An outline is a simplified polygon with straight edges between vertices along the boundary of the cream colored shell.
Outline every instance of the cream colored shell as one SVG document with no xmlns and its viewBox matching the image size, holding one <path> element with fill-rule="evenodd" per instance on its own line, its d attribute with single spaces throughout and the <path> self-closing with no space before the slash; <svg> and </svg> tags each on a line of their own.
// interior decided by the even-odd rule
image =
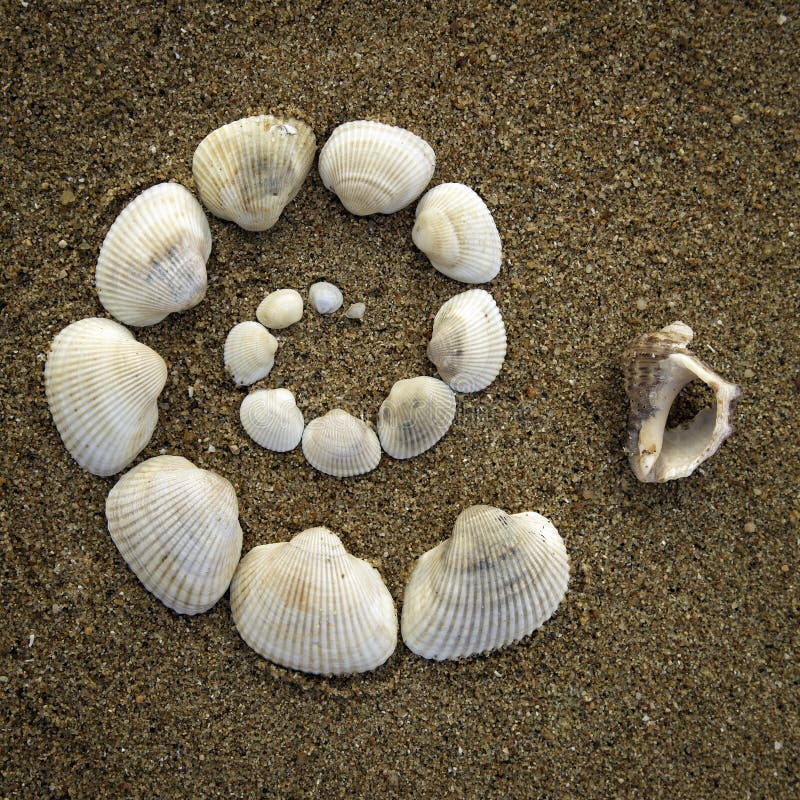
<svg viewBox="0 0 800 800">
<path fill-rule="evenodd" d="M 331 283 L 326 281 L 320 281 L 311 285 L 309 289 L 309 301 L 318 313 L 322 315 L 328 315 L 333 313 L 339 309 L 343 303 L 343 296 L 341 291 L 338 287 Z"/>
<path fill-rule="evenodd" d="M 500 372 L 506 356 L 506 331 L 500 312 L 492 296 L 482 289 L 472 289 L 451 298 L 442 305 L 434 319 L 432 337 L 427 350 L 429 359 L 435 364 L 442 379 L 456 391 L 466 393 L 479 391 L 491 384 Z"/>
<path fill-rule="evenodd" d="M 161 183 L 144 191 L 123 209 L 107 233 L 101 248 L 96 267 L 96 283 L 100 302 L 117 319 L 129 325 L 145 326 L 161 322 L 169 313 L 192 308 L 205 297 L 207 282 L 206 265 L 212 246 L 210 229 L 202 207 L 188 190 L 176 183 Z"/>
<path fill-rule="evenodd" d="M 381 456 L 381 447 L 377 436 L 365 422 L 340 409 L 333 409 L 323 416 L 311 421 L 306 427 L 302 439 L 302 448 L 307 461 L 317 470 L 336 477 L 347 477 L 366 473 L 378 467 Z"/>
<path fill-rule="evenodd" d="M 153 350 L 137 341 L 127 329 L 112 320 L 97 318 L 87 318 L 71 324 L 61 331 L 52 341 L 45 368 L 45 388 L 50 411 L 66 448 L 81 467 L 96 475 L 110 476 L 124 469 L 149 442 L 158 421 L 157 399 L 166 382 L 167 368 L 162 358 Z"/>
<path fill-rule="evenodd" d="M 298 193 L 310 169 L 314 157 L 316 145 L 314 134 L 308 125 L 296 119 L 281 119 L 267 114 L 237 120 L 217 129 L 204 138 L 197 147 L 193 160 L 193 176 L 203 202 L 212 213 L 223 219 L 230 220 L 249 231 L 266 231 L 275 224 L 284 208 Z"/>
<path fill-rule="evenodd" d="M 262 447 L 277 452 L 286 452 L 295 448 L 300 442 L 304 428 L 303 414 L 297 406 L 292 392 L 283 388 L 254 391 L 245 397 L 240 408 L 240 418 L 242 425 L 252 439 Z"/>
<path fill-rule="evenodd" d="M 274 365 L 274 358 L 278 345 L 277 340 L 259 322 L 247 321 L 238 324 L 229 332 L 224 347 L 224 365 L 237 386 L 247 386 L 267 376 Z"/>
<path fill-rule="evenodd" d="M 377 432 L 384 451 L 394 458 L 401 459 L 411 458 L 433 447 L 445 434 L 452 424 L 456 411 L 456 400 L 453 391 L 442 381 L 432 377 L 420 376 L 415 378 L 400 380 L 393 385 L 388 396 L 379 409 L 377 421 Z"/>
<path fill-rule="evenodd" d="M 348 211 L 355 215 L 390 214 L 405 208 L 422 193 L 432 177 L 435 166 L 435 156 L 431 147 L 421 138 L 405 129 L 376 122 L 360 120 L 345 123 L 335 128 L 320 153 L 318 167 L 320 176 L 326 188 L 335 193 Z"/>
<path fill-rule="evenodd" d="M 124 559 L 146 588 L 168 607 L 181 614 L 201 613 L 212 607 L 226 591 L 241 557 L 242 533 L 238 520 L 238 505 L 234 489 L 229 481 L 213 472 L 198 468 L 185 458 L 165 455 L 148 459 L 131 470 L 117 482 L 108 495 L 106 509 L 109 532 Z"/>
<path fill-rule="evenodd" d="M 460 658 L 503 647 L 531 633 L 549 619 L 563 598 L 569 581 L 569 561 L 562 538 L 547 519 L 536 513 L 510 515 L 492 506 L 473 506 L 464 510 L 456 520 L 453 536 L 426 553 L 417 561 L 405 591 L 401 622 L 403 640 L 412 651 L 426 658 L 438 660 Z"/>
<path fill-rule="evenodd" d="M 466 283 L 484 283 L 493 279 L 500 270 L 502 254 L 501 240 L 492 216 L 485 203 L 471 188 L 459 183 L 446 183 L 435 187 L 424 195 L 417 206 L 415 223 L 411 233 L 414 244 L 427 255 L 434 268 L 452 279 Z"/>
<path fill-rule="evenodd" d="M 259 322 L 266 327 L 274 330 L 278 330 L 286 328 L 300 320 L 303 313 L 303 298 L 295 289 L 280 289 L 269 294 L 259 305 L 256 311 L 256 316 Z"/>
<path fill-rule="evenodd" d="M 392 655 L 397 642 L 397 616 L 392 598 L 377 571 L 366 562 L 347 553 L 338 537 L 323 526 L 302 531 L 289 542 L 262 545 L 254 548 L 242 560 L 231 585 L 231 610 L 235 624 L 245 642 L 263 657 L 288 668 L 316 674 L 352 674 L 376 669 Z"/>
</svg>

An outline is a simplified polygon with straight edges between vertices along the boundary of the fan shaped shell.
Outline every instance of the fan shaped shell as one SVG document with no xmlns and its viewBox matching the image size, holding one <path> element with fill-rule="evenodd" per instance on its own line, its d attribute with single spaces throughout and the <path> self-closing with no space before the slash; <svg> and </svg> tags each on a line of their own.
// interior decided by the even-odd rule
<svg viewBox="0 0 800 800">
<path fill-rule="evenodd" d="M 511 515 L 490 506 L 471 506 L 459 515 L 451 537 L 423 555 L 416 564 L 406 589 L 401 624 L 403 640 L 412 651 L 426 658 L 438 660 L 460 658 L 502 647 L 520 639 L 539 627 L 552 615 L 565 594 L 569 578 L 569 562 L 562 538 L 546 518 L 532 512 Z"/>
<path fill-rule="evenodd" d="M 390 214 L 405 208 L 422 193 L 432 177 L 435 166 L 435 156 L 431 146 L 421 138 L 405 129 L 376 122 L 360 120 L 348 122 L 336 127 L 320 153 L 318 166 L 321 179 L 326 187 L 337 195 L 347 210 L 356 215 L 362 216 L 377 213 Z"/>
<path fill-rule="evenodd" d="M 274 365 L 274 358 L 278 345 L 277 340 L 259 322 L 247 321 L 238 324 L 229 332 L 224 347 L 224 364 L 237 386 L 247 386 L 267 376 Z"/>
<path fill-rule="evenodd" d="M 240 559 L 243 534 L 238 521 L 238 504 L 233 486 L 224 478 L 211 471 L 198 468 L 185 458 L 165 455 L 149 459 L 136 466 L 118 481 L 107 496 L 106 509 L 109 532 L 124 559 L 146 588 L 168 607 L 181 614 L 200 614 L 212 607 L 226 591 Z"/>
<path fill-rule="evenodd" d="M 245 397 L 240 408 L 240 417 L 242 425 L 252 439 L 263 448 L 278 452 L 286 452 L 295 448 L 301 440 L 304 428 L 303 414 L 296 405 L 293 393 L 283 388 L 265 390 L 258 390 Z"/>
<path fill-rule="evenodd" d="M 307 461 L 317 470 L 336 477 L 347 477 L 366 473 L 376 468 L 381 459 L 381 447 L 377 436 L 365 422 L 340 409 L 333 409 L 323 416 L 311 421 L 306 427 L 302 439 L 302 448 Z"/>
<path fill-rule="evenodd" d="M 137 341 L 127 329 L 112 320 L 97 318 L 87 318 L 71 324 L 61 331 L 52 341 L 45 368 L 45 388 L 50 411 L 65 446 L 76 461 L 91 473 L 102 476 L 113 475 L 127 466 L 148 443 L 158 421 L 157 399 L 166 382 L 167 368 L 162 358 L 153 350 Z"/>
<path fill-rule="evenodd" d="M 274 330 L 278 330 L 286 328 L 300 320 L 303 313 L 303 300 L 299 292 L 293 289 L 280 289 L 269 294 L 259 305 L 256 312 L 256 316 L 259 322 L 266 327 Z"/>
<path fill-rule="evenodd" d="M 260 231 L 269 229 L 276 223 L 285 207 L 298 193 L 311 167 L 316 145 L 314 134 L 308 124 L 295 119 L 281 119 L 267 114 L 240 119 L 216 129 L 200 142 L 193 157 L 193 176 L 203 202 L 214 215 L 234 222 L 245 230 Z"/>
<path fill-rule="evenodd" d="M 176 183 L 161 183 L 144 191 L 123 209 L 109 230 L 102 245 L 96 267 L 96 283 L 100 302 L 118 320 L 134 326 L 152 325 L 164 319 L 169 313 L 188 309 L 199 303 L 205 295 L 207 284 L 206 264 L 212 247 L 210 228 L 202 207 L 188 190 Z"/>
<path fill-rule="evenodd" d="M 231 609 L 235 624 L 245 642 L 263 657 L 288 668 L 316 674 L 349 674 L 373 670 L 385 662 L 395 650 L 397 638 L 397 617 L 392 598 L 377 571 L 366 562 L 347 553 L 338 537 L 324 527 L 303 531 L 288 542 L 263 545 L 252 549 L 242 560 L 231 585 Z"/>
</svg>

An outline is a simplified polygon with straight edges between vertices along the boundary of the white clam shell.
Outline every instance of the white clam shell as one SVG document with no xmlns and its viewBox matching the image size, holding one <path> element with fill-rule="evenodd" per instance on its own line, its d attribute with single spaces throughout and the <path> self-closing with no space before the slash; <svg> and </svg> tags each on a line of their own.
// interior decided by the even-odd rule
<svg viewBox="0 0 800 800">
<path fill-rule="evenodd" d="M 466 283 L 484 283 L 492 280 L 500 270 L 502 254 L 501 240 L 491 213 L 482 199 L 471 188 L 459 183 L 446 183 L 435 187 L 424 195 L 417 206 L 415 223 L 412 232 L 412 238 L 416 246 L 427 255 L 435 269 L 452 279 Z"/>
<path fill-rule="evenodd" d="M 352 674 L 376 669 L 392 655 L 397 643 L 397 616 L 392 598 L 379 573 L 366 562 L 347 553 L 338 537 L 324 527 L 305 530 L 288 542 L 261 545 L 253 549 L 242 560 L 231 584 L 231 610 L 235 624 L 245 642 L 263 657 L 288 668 L 316 674 Z"/>
<path fill-rule="evenodd" d="M 351 304 L 345 312 L 345 316 L 350 319 L 361 320 L 366 312 L 366 306 L 362 301 L 357 303 Z"/>
<path fill-rule="evenodd" d="M 240 408 L 240 418 L 242 425 L 250 437 L 262 447 L 277 452 L 287 452 L 295 448 L 301 440 L 304 428 L 303 414 L 297 406 L 292 392 L 283 388 L 254 391 L 245 397 Z"/>
<path fill-rule="evenodd" d="M 169 313 L 188 309 L 199 303 L 205 295 L 207 284 L 206 264 L 212 247 L 210 228 L 202 207 L 189 191 L 178 183 L 161 183 L 144 191 L 123 209 L 107 233 L 100 251 L 96 268 L 96 283 L 100 302 L 117 319 L 127 324 L 138 326 L 152 325 L 164 319 Z"/>
<path fill-rule="evenodd" d="M 211 471 L 198 468 L 185 458 L 165 455 L 149 459 L 136 466 L 118 481 L 107 496 L 106 509 L 109 532 L 124 559 L 146 588 L 168 607 L 181 614 L 201 613 L 212 607 L 227 589 L 241 556 L 242 532 L 238 520 L 238 504 L 233 486 L 224 478 Z"/>
<path fill-rule="evenodd" d="M 95 475 L 108 476 L 119 472 L 132 461 L 150 440 L 158 420 L 157 398 L 166 383 L 167 367 L 162 358 L 153 350 L 137 341 L 127 329 L 112 320 L 89 317 L 69 325 L 56 336 L 51 344 L 45 368 L 45 388 L 50 411 L 66 448 L 80 465 Z"/>
<path fill-rule="evenodd" d="M 328 315 L 333 313 L 339 309 L 343 303 L 343 295 L 340 289 L 332 283 L 325 281 L 313 283 L 309 289 L 309 301 L 318 313 L 322 315 Z"/>
<path fill-rule="evenodd" d="M 503 647 L 531 633 L 549 619 L 565 595 L 569 577 L 569 561 L 562 538 L 546 518 L 532 512 L 511 515 L 490 506 L 472 506 L 461 513 L 456 521 L 452 537 L 421 556 L 414 568 L 405 592 L 401 623 L 402 639 L 412 651 L 426 658 L 438 660 L 460 658 Z"/>
<path fill-rule="evenodd" d="M 229 333 L 224 344 L 224 364 L 237 386 L 247 386 L 267 376 L 274 365 L 274 358 L 278 345 L 277 340 L 259 322 L 247 321 L 237 324 Z"/>
<path fill-rule="evenodd" d="M 723 379 L 687 349 L 693 338 L 693 330 L 683 322 L 675 322 L 658 331 L 640 336 L 626 348 L 622 358 L 625 386 L 630 402 L 627 449 L 632 470 L 638 479 L 645 482 L 662 482 L 688 476 L 702 463 L 711 457 L 732 432 L 731 420 L 735 404 L 741 393 L 738 386 Z M 714 392 L 714 404 L 700 411 L 689 423 L 666 429 L 670 408 L 681 391 L 694 380 L 700 380 Z"/>
<path fill-rule="evenodd" d="M 210 211 L 220 218 L 233 221 L 245 230 L 260 231 L 269 229 L 277 222 L 283 209 L 298 193 L 311 167 L 316 147 L 314 134 L 308 124 L 294 119 L 285 120 L 267 114 L 240 119 L 216 129 L 200 142 L 193 156 L 193 176 L 203 202 Z"/>
<path fill-rule="evenodd" d="M 320 152 L 318 167 L 320 176 L 325 186 L 337 195 L 345 208 L 353 214 L 362 216 L 377 213 L 390 214 L 405 208 L 422 193 L 432 177 L 435 166 L 435 156 L 431 146 L 421 138 L 405 129 L 376 122 L 362 120 L 347 122 L 335 128 Z"/>
<path fill-rule="evenodd" d="M 441 306 L 434 319 L 432 337 L 427 350 L 429 359 L 435 364 L 442 379 L 456 391 L 466 393 L 480 391 L 492 383 L 501 370 L 506 354 L 506 331 L 500 312 L 492 296 L 482 289 L 472 289 L 451 298 Z"/>
<path fill-rule="evenodd" d="M 381 456 L 381 447 L 377 436 L 365 422 L 340 409 L 333 409 L 323 416 L 313 420 L 307 425 L 302 437 L 302 448 L 306 459 L 317 470 L 336 477 L 347 477 L 366 473 L 378 467 Z"/>
<path fill-rule="evenodd" d="M 303 313 L 303 300 L 299 292 L 293 289 L 279 289 L 266 296 L 259 305 L 256 311 L 256 316 L 259 322 L 266 327 L 274 330 L 278 330 L 286 328 L 300 320 Z"/>
<path fill-rule="evenodd" d="M 379 409 L 377 421 L 377 432 L 384 451 L 394 458 L 403 459 L 414 457 L 434 446 L 445 434 L 452 424 L 456 411 L 456 400 L 453 391 L 442 381 L 432 377 L 420 376 L 415 378 L 400 380 L 393 385 L 388 396 Z"/>
</svg>

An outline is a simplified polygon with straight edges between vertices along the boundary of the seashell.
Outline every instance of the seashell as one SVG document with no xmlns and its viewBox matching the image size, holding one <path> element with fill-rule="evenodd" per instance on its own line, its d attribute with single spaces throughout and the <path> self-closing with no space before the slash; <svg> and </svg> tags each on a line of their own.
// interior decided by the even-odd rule
<svg viewBox="0 0 800 800">
<path fill-rule="evenodd" d="M 150 440 L 158 420 L 157 399 L 167 379 L 167 365 L 156 352 L 137 341 L 127 329 L 110 319 L 89 318 L 68 325 L 52 341 L 45 368 L 45 388 L 50 411 L 65 446 L 79 465 L 95 475 L 108 476 L 119 472 L 132 461 Z"/>
<path fill-rule="evenodd" d="M 259 305 L 256 312 L 256 316 L 259 322 L 266 327 L 276 330 L 287 328 L 301 319 L 303 311 L 303 301 L 301 296 L 295 289 L 280 289 L 269 294 Z"/>
<path fill-rule="evenodd" d="M 349 554 L 337 536 L 322 526 L 302 531 L 290 541 L 257 546 L 242 559 L 231 584 L 231 611 L 236 626 L 243 640 L 260 655 L 284 667 L 316 674 L 352 674 L 376 669 L 394 653 L 397 640 L 397 616 L 392 598 L 379 573 L 365 561 Z"/>
<path fill-rule="evenodd" d="M 551 617 L 565 594 L 569 578 L 569 561 L 563 541 L 556 529 L 546 518 L 532 512 L 510 515 L 495 507 L 479 505 L 467 508 L 457 518 L 452 536 L 419 558 L 406 588 L 401 620 L 402 637 L 407 646 L 418 655 L 437 660 L 460 658 L 503 647 L 531 633 Z"/>
<path fill-rule="evenodd" d="M 228 334 L 224 347 L 224 364 L 237 386 L 247 386 L 267 376 L 272 368 L 278 345 L 277 340 L 259 322 L 247 321 L 235 325 Z"/>
<path fill-rule="evenodd" d="M 286 452 L 295 448 L 301 440 L 304 428 L 304 420 L 302 412 L 297 408 L 293 392 L 283 388 L 265 390 L 258 390 L 245 397 L 240 408 L 240 417 L 242 425 L 250 437 L 263 448 L 278 452 Z"/>
<path fill-rule="evenodd" d="M 376 122 L 360 120 L 345 123 L 335 128 L 320 153 L 317 169 L 326 188 L 335 193 L 349 212 L 361 216 L 377 213 L 390 214 L 406 207 L 418 197 L 430 181 L 435 167 L 435 155 L 429 144 L 408 130 Z"/>
<path fill-rule="evenodd" d="M 366 307 L 363 302 L 358 302 L 360 303 L 351 304 L 345 312 L 345 316 L 350 319 L 361 320 L 365 313 Z"/>
<path fill-rule="evenodd" d="M 205 297 L 207 282 L 206 265 L 212 246 L 210 229 L 203 208 L 189 191 L 178 183 L 161 183 L 142 192 L 122 210 L 105 236 L 96 265 L 96 282 L 100 303 L 117 319 L 129 325 L 146 326 L 161 322 L 169 313 L 190 309 Z"/>
<path fill-rule="evenodd" d="M 466 283 L 483 283 L 492 280 L 500 271 L 502 250 L 501 241 L 491 213 L 481 198 L 471 188 L 459 183 L 446 183 L 433 188 L 424 195 L 417 206 L 415 223 L 412 232 L 413 243 L 427 255 L 435 269 L 452 279 Z"/>
<path fill-rule="evenodd" d="M 106 509 L 109 533 L 124 559 L 146 588 L 168 607 L 181 614 L 198 614 L 210 609 L 226 591 L 241 557 L 242 530 L 239 524 L 237 499 L 232 483 L 212 471 L 200 469 L 183 457 L 163 455 L 148 459 L 135 467 L 119 480 L 107 496 Z"/>
<path fill-rule="evenodd" d="M 492 383 L 499 373 L 504 362 L 506 351 L 506 336 L 505 327 L 497 305 L 489 293 L 480 289 L 473 289 L 452 297 L 442 305 L 434 319 L 432 337 L 427 349 L 429 359 L 435 364 L 442 379 L 456 391 L 466 393 L 480 391 Z"/>
<path fill-rule="evenodd" d="M 628 346 L 622 357 L 625 386 L 630 402 L 627 449 L 632 470 L 638 479 L 645 482 L 662 482 L 688 476 L 702 463 L 713 455 L 732 432 L 731 420 L 735 403 L 742 392 L 739 387 L 724 380 L 687 349 L 694 335 L 692 329 L 679 320 L 659 330 L 639 337 Z M 700 411 L 689 423 L 666 429 L 670 408 L 684 387 L 697 378 L 714 392 L 714 404 Z"/>
<path fill-rule="evenodd" d="M 343 295 L 339 288 L 333 284 L 325 281 L 313 283 L 309 290 L 309 300 L 319 314 L 326 315 L 332 314 L 342 306 L 343 302 Z"/>
<path fill-rule="evenodd" d="M 363 474 L 369 472 L 378 466 L 381 456 L 381 447 L 377 436 L 366 423 L 341 409 L 333 409 L 323 416 L 313 420 L 307 425 L 302 437 L 302 448 L 307 461 L 317 470 L 336 477 L 346 477 Z"/>
<path fill-rule="evenodd" d="M 234 222 L 248 231 L 265 231 L 275 224 L 284 208 L 298 193 L 310 169 L 314 157 L 316 144 L 313 132 L 307 124 L 295 119 L 282 119 L 268 114 L 240 119 L 216 129 L 200 142 L 193 156 L 193 176 L 203 203 L 215 216 Z"/>
<path fill-rule="evenodd" d="M 452 424 L 456 410 L 456 400 L 453 391 L 442 381 L 432 377 L 421 376 L 415 378 L 400 380 L 393 385 L 387 398 L 382 404 L 378 412 L 377 431 L 383 450 L 395 459 L 406 459 L 418 455 L 434 446 L 445 434 Z"/>
</svg>

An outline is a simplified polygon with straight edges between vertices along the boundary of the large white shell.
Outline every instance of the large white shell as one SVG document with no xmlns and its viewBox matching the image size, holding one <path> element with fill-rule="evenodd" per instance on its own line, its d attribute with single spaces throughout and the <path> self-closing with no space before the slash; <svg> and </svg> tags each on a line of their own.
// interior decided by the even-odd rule
<svg viewBox="0 0 800 800">
<path fill-rule="evenodd" d="M 452 424 L 456 410 L 456 400 L 453 391 L 442 381 L 432 377 L 420 376 L 414 378 L 397 381 L 392 387 L 388 396 L 379 409 L 377 423 L 378 436 L 385 452 L 397 459 L 406 459 L 418 455 L 432 447 L 443 437 Z"/>
<path fill-rule="evenodd" d="M 212 607 L 226 591 L 241 556 L 242 532 L 238 520 L 238 504 L 233 486 L 224 478 L 211 471 L 198 468 L 185 458 L 165 455 L 149 459 L 136 466 L 118 481 L 107 496 L 106 509 L 109 532 L 122 556 L 146 588 L 168 607 L 181 614 L 201 613 Z"/>
<path fill-rule="evenodd" d="M 240 408 L 240 418 L 242 425 L 252 439 L 263 448 L 278 452 L 286 452 L 295 448 L 300 442 L 304 428 L 303 414 L 297 406 L 292 392 L 283 388 L 254 391 L 245 397 Z"/>
<path fill-rule="evenodd" d="M 289 542 L 262 545 L 254 548 L 242 560 L 231 584 L 231 609 L 235 624 L 245 642 L 263 657 L 288 668 L 316 674 L 351 674 L 375 669 L 386 661 L 395 650 L 397 638 L 397 617 L 392 598 L 379 573 L 366 562 L 347 553 L 338 537 L 324 527 L 317 527 L 301 532 Z"/>
<path fill-rule="evenodd" d="M 311 167 L 316 147 L 314 134 L 308 124 L 294 119 L 285 120 L 267 114 L 237 120 L 215 130 L 200 142 L 193 156 L 193 176 L 203 202 L 211 212 L 222 219 L 231 220 L 246 230 L 261 231 L 271 228 L 277 221 L 284 207 L 296 196 Z"/>
<path fill-rule="evenodd" d="M 702 463 L 713 455 L 732 431 L 731 420 L 735 403 L 742 392 L 739 387 L 724 380 L 687 349 L 693 338 L 693 330 L 683 322 L 675 322 L 658 331 L 641 336 L 629 345 L 622 357 L 625 386 L 630 402 L 627 449 L 631 467 L 638 479 L 645 482 L 662 482 L 688 476 Z M 684 387 L 697 378 L 714 392 L 714 403 L 700 412 L 688 423 L 666 430 L 670 408 Z"/>
<path fill-rule="evenodd" d="M 363 120 L 347 122 L 335 128 L 320 153 L 318 167 L 320 176 L 326 188 L 335 193 L 348 211 L 361 216 L 377 213 L 390 214 L 406 207 L 422 193 L 432 177 L 435 166 L 435 156 L 433 150 L 424 140 L 405 129 L 376 122 Z"/>
<path fill-rule="evenodd" d="M 178 183 L 161 183 L 144 191 L 123 209 L 107 233 L 100 251 L 96 268 L 96 283 L 100 302 L 111 314 L 124 323 L 137 326 L 152 325 L 164 319 L 169 313 L 193 307 L 205 297 L 207 282 L 206 265 L 212 245 L 208 222 L 201 206 L 189 191 Z"/>
<path fill-rule="evenodd" d="M 506 348 L 506 331 L 500 312 L 492 296 L 482 289 L 472 289 L 451 298 L 442 305 L 434 319 L 432 337 L 427 350 L 429 359 L 435 364 L 442 379 L 456 391 L 466 393 L 480 391 L 492 383 L 499 373 L 505 360 Z"/>
<path fill-rule="evenodd" d="M 167 368 L 162 358 L 153 350 L 137 341 L 127 329 L 112 320 L 97 318 L 87 318 L 71 324 L 61 331 L 52 341 L 45 368 L 45 388 L 50 411 L 63 442 L 75 460 L 91 473 L 103 476 L 113 475 L 129 464 L 148 443 L 158 421 L 157 399 L 166 382 Z"/>
<path fill-rule="evenodd" d="M 309 289 L 309 301 L 318 313 L 322 315 L 328 315 L 333 313 L 339 309 L 343 303 L 343 295 L 340 289 L 332 283 L 325 281 L 313 283 Z"/>
<path fill-rule="evenodd" d="M 378 467 L 381 456 L 381 447 L 377 436 L 365 422 L 340 409 L 333 409 L 323 416 L 311 421 L 306 427 L 302 437 L 302 449 L 307 460 L 313 467 L 322 472 L 337 477 L 346 477 L 366 473 Z"/>
<path fill-rule="evenodd" d="M 256 311 L 256 316 L 259 322 L 266 327 L 274 330 L 278 330 L 286 328 L 300 320 L 303 313 L 303 300 L 299 292 L 293 289 L 280 289 L 269 294 L 259 305 Z"/>
<path fill-rule="evenodd" d="M 466 283 L 483 283 L 492 280 L 498 273 L 501 265 L 502 251 L 501 241 L 493 218 L 485 203 L 471 188 L 459 183 L 446 183 L 435 187 L 424 195 L 417 206 L 415 223 L 412 232 L 412 238 L 416 246 L 427 255 L 434 268 L 452 279 Z"/>
<path fill-rule="evenodd" d="M 464 510 L 456 520 L 452 537 L 421 556 L 415 566 L 405 592 L 401 623 L 403 640 L 412 651 L 426 658 L 438 660 L 460 658 L 505 646 L 533 632 L 552 615 L 565 594 L 569 578 L 569 561 L 563 541 L 555 528 L 546 518 L 532 512 L 511 515 L 490 506 L 473 506 Z"/>
<path fill-rule="evenodd" d="M 267 376 L 274 365 L 274 358 L 278 345 L 277 340 L 259 322 L 247 321 L 238 324 L 229 332 L 224 347 L 224 364 L 237 386 L 247 386 Z"/>
</svg>

